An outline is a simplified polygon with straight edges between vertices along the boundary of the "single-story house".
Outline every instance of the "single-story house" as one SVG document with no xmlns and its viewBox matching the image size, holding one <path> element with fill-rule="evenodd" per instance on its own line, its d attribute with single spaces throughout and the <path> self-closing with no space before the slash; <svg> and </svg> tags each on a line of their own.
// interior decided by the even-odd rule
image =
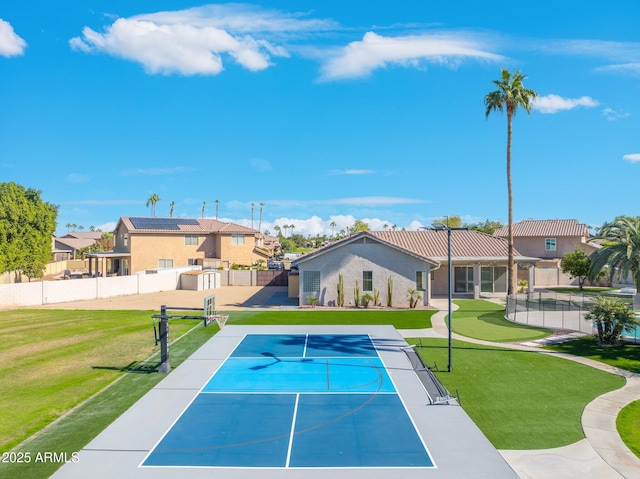
<svg viewBox="0 0 640 479">
<path fill-rule="evenodd" d="M 310 297 L 316 297 L 318 305 L 337 306 L 337 289 L 339 274 L 344 276 L 344 306 L 355 305 L 354 287 L 357 279 L 361 295 L 378 293 L 379 301 L 383 306 L 388 304 L 389 286 L 391 282 L 391 304 L 395 307 L 405 307 L 409 305 L 409 290 L 416 290 L 421 296 L 420 305 L 428 306 L 433 295 L 446 295 L 448 291 L 448 234 L 451 234 L 452 291 L 455 297 L 479 298 L 481 294 L 485 295 L 507 294 L 508 246 L 505 239 L 470 230 L 422 230 L 418 231 L 369 231 L 356 233 L 297 259 L 300 277 L 299 298 L 300 305 L 311 304 Z M 522 256 L 517 250 L 514 257 L 518 263 L 535 264 L 538 258 Z"/>
</svg>

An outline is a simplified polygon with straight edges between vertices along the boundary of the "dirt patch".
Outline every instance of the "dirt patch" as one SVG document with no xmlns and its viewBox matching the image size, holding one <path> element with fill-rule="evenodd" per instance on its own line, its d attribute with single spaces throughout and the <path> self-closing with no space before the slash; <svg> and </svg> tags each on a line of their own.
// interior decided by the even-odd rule
<svg viewBox="0 0 640 479">
<path fill-rule="evenodd" d="M 106 310 L 138 310 L 159 311 L 161 305 L 180 307 L 187 307 L 202 308 L 205 296 L 216 294 L 216 309 L 221 310 L 239 310 L 264 306 L 272 295 L 278 292 L 287 291 L 287 287 L 266 286 L 262 287 L 256 286 L 224 286 L 212 290 L 200 291 L 174 290 L 127 296 L 122 296 L 110 298 L 62 303 L 56 303 L 33 307 L 39 309 L 83 309 Z"/>
</svg>

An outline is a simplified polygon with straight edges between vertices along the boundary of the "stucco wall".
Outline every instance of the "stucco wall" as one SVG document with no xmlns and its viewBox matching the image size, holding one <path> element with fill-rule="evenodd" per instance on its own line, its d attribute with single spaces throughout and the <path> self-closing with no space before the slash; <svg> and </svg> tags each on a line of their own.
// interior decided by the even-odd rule
<svg viewBox="0 0 640 479">
<path fill-rule="evenodd" d="M 174 268 L 188 266 L 188 259 L 194 259 L 203 258 L 207 255 L 201 246 L 206 238 L 202 235 L 198 235 L 198 245 L 185 245 L 185 234 L 169 235 L 143 234 L 145 235 L 130 235 L 129 239 L 131 250 L 131 272 L 134 273 L 147 270 L 156 269 L 159 267 L 158 259 L 172 259 Z"/>
<path fill-rule="evenodd" d="M 249 235 L 245 235 L 245 245 L 240 246 L 232 244 L 232 235 L 220 235 L 220 246 L 221 258 L 225 267 L 231 267 L 234 263 L 238 265 L 251 266 L 259 257 L 253 253 L 255 245 L 255 238 Z"/>
<path fill-rule="evenodd" d="M 549 236 L 548 238 L 556 238 L 556 251 L 545 251 L 545 243 L 546 237 L 526 238 L 514 238 L 514 248 L 520 253 L 525 256 L 544 259 L 553 258 L 561 258 L 567 253 L 573 252 L 577 247 L 581 247 L 589 253 L 592 249 L 578 237 L 559 237 Z"/>
<path fill-rule="evenodd" d="M 357 243 L 346 244 L 327 253 L 308 259 L 300 264 L 300 304 L 309 304 L 306 297 L 317 293 L 318 305 L 336 306 L 338 277 L 341 272 L 344 276 L 345 298 L 345 306 L 353 306 L 355 283 L 358 279 L 361 295 L 369 292 L 373 297 L 373 292 L 365 291 L 363 287 L 363 271 L 373 271 L 373 287 L 379 291 L 379 301 L 384 307 L 387 303 L 387 286 L 389 277 L 393 277 L 393 294 L 392 298 L 394 307 L 407 307 L 409 303 L 408 289 L 416 289 L 416 271 L 426 271 L 429 277 L 429 265 L 411 256 L 378 243 L 363 238 Z M 304 277 L 305 271 L 321 271 L 321 287 L 319 292 L 304 291 Z M 422 304 L 428 304 L 429 291 L 422 291 Z"/>
<path fill-rule="evenodd" d="M 179 289 L 180 279 L 183 270 L 162 271 L 156 274 L 79 279 L 69 280 L 45 281 L 0 285 L 0 307 L 7 307 L 30 306 L 75 301 L 138 294 Z"/>
</svg>

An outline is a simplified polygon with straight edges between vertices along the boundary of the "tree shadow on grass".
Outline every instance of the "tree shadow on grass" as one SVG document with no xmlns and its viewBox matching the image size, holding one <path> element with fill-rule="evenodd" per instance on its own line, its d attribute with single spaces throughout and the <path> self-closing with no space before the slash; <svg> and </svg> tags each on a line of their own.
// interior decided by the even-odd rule
<svg viewBox="0 0 640 479">
<path fill-rule="evenodd" d="M 617 346 L 600 346 L 596 338 L 590 337 L 588 338 L 580 338 L 556 345 L 546 347 L 545 349 L 561 353 L 565 353 L 588 358 L 607 363 L 634 373 L 640 373 L 640 344 L 624 344 Z"/>
</svg>

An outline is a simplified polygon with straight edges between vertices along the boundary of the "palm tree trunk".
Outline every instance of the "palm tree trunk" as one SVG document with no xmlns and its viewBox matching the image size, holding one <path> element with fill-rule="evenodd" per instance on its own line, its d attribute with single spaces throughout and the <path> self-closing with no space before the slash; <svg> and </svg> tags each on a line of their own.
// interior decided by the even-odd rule
<svg viewBox="0 0 640 479">
<path fill-rule="evenodd" d="M 507 145 L 507 176 L 508 198 L 508 277 L 509 281 L 507 294 L 510 295 L 515 294 L 517 281 L 515 266 L 514 254 L 513 219 L 513 196 L 512 189 L 511 166 L 511 152 L 512 130 L 512 113 L 507 105 L 507 120 L 508 124 Z"/>
</svg>

